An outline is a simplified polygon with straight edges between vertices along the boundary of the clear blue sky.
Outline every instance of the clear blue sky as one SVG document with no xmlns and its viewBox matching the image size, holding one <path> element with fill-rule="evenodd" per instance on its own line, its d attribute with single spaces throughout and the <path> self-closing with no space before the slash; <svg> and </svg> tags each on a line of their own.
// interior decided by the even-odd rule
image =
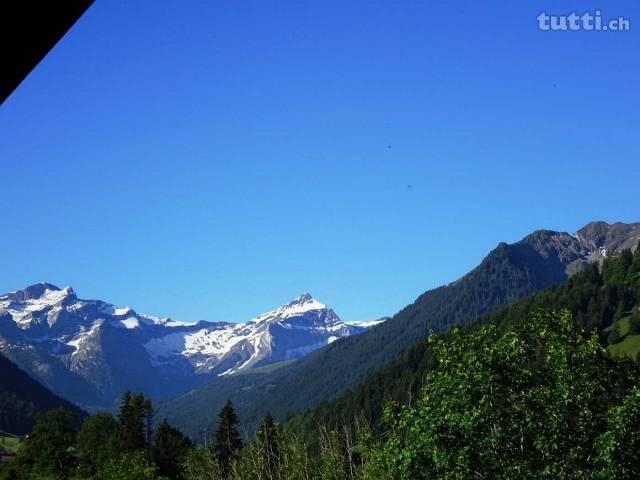
<svg viewBox="0 0 640 480">
<path fill-rule="evenodd" d="M 640 7 L 637 2 L 413 1 L 400 2 L 258 1 L 98 1 L 0 108 L 0 139 L 2 230 L 0 237 L 0 292 L 10 291 L 40 281 L 73 286 L 82 298 L 99 298 L 147 312 L 187 320 L 246 320 L 307 290 L 346 319 L 370 319 L 395 312 L 425 290 L 453 280 L 472 268 L 500 241 L 514 242 L 538 227 L 571 231 L 594 219 L 640 221 Z M 600 6 L 604 17 L 623 16 L 631 20 L 630 32 L 542 32 L 537 29 L 537 14 L 585 11 Z"/>
</svg>

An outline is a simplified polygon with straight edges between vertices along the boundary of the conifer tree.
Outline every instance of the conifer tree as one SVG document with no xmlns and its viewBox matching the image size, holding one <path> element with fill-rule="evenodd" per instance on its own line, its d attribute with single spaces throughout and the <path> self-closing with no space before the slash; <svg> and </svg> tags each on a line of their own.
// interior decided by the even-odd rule
<svg viewBox="0 0 640 480">
<path fill-rule="evenodd" d="M 635 335 L 640 334 L 640 306 L 634 308 L 630 319 L 630 325 L 629 334 Z"/>
<path fill-rule="evenodd" d="M 271 414 L 268 412 L 263 418 L 259 429 L 256 436 L 261 455 L 262 473 L 262 478 L 275 479 L 280 478 L 281 450 L 280 445 L 282 436 L 279 425 L 275 421 Z"/>
<path fill-rule="evenodd" d="M 151 454 L 151 458 L 158 468 L 160 474 L 174 480 L 182 478 L 181 471 L 182 471 L 181 464 L 191 446 L 191 442 L 178 430 L 164 420 L 157 429 Z"/>
<path fill-rule="evenodd" d="M 126 452 L 132 452 L 140 450 L 146 450 L 149 445 L 149 439 L 151 435 L 151 423 L 150 425 L 152 407 L 150 401 L 146 399 L 140 394 L 133 394 L 127 392 L 123 395 L 118 416 L 121 432 L 121 447 Z"/>
<path fill-rule="evenodd" d="M 150 399 L 145 399 L 143 396 L 143 402 L 142 409 L 144 417 L 145 429 L 145 447 L 148 453 L 151 448 L 152 438 L 153 430 L 152 432 L 153 418 L 154 412 L 152 403 Z"/>
<path fill-rule="evenodd" d="M 229 473 L 231 465 L 238 457 L 243 444 L 239 433 L 237 429 L 238 423 L 238 418 L 233 408 L 231 401 L 227 402 L 218 414 L 218 426 L 214 437 L 213 448 L 213 452 L 225 475 Z"/>
</svg>

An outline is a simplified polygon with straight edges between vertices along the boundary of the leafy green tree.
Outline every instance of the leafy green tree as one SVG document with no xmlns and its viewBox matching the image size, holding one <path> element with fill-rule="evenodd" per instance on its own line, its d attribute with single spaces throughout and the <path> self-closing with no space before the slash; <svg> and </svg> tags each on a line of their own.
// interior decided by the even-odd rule
<svg viewBox="0 0 640 480">
<path fill-rule="evenodd" d="M 226 474 L 230 471 L 231 464 L 238 459 L 240 450 L 242 449 L 243 443 L 237 428 L 239 423 L 231 402 L 227 402 L 218 414 L 218 426 L 214 437 L 213 448 L 213 452 L 223 472 Z"/>
<path fill-rule="evenodd" d="M 69 411 L 61 407 L 42 414 L 37 417 L 32 433 L 24 442 L 19 452 L 17 461 L 23 466 L 23 470 L 29 474 L 28 478 L 41 479 L 47 478 L 56 479 L 65 479 L 74 465 L 74 458 L 72 454 L 72 450 L 75 434 L 74 415 Z"/>
<path fill-rule="evenodd" d="M 119 448 L 120 444 L 119 439 L 120 428 L 118 423 L 110 413 L 101 413 L 86 418 L 76 437 L 76 444 L 77 456 L 79 464 L 79 470 L 82 476 L 90 477 L 96 474 L 102 466 L 106 465 L 107 462 L 119 455 Z"/>
<path fill-rule="evenodd" d="M 317 468 L 322 479 L 333 480 L 351 480 L 357 478 L 357 470 L 360 463 L 356 450 L 356 446 L 354 436 L 352 430 L 345 425 L 341 428 L 332 430 L 321 429 L 319 445 L 320 450 L 320 461 Z"/>
<path fill-rule="evenodd" d="M 614 407 L 609 411 L 607 429 L 596 441 L 597 449 L 596 464 L 599 468 L 598 473 L 599 478 L 608 479 L 640 479 L 640 388 L 635 388 L 625 399 L 621 406 Z"/>
<path fill-rule="evenodd" d="M 159 475 L 156 466 L 151 463 L 145 456 L 144 452 L 138 451 L 131 453 L 126 453 L 110 460 L 101 470 L 97 477 L 100 480 L 166 480 L 166 478 Z"/>
<path fill-rule="evenodd" d="M 334 471 L 329 467 L 325 468 L 326 463 L 320 458 L 313 461 L 310 456 L 306 445 L 290 432 L 285 432 L 272 418 L 266 417 L 261 422 L 261 427 L 254 438 L 246 445 L 238 462 L 234 463 L 229 477 L 219 477 L 224 479 L 245 480 L 343 480 L 347 478 L 340 476 L 338 469 Z M 324 474 L 331 471 L 330 475 Z"/>
<path fill-rule="evenodd" d="M 222 472 L 220 465 L 217 460 L 208 449 L 202 446 L 198 446 L 187 451 L 182 463 L 182 473 L 184 480 L 229 480 L 229 475 Z"/>
<path fill-rule="evenodd" d="M 151 452 L 151 457 L 153 461 L 158 468 L 160 474 L 174 480 L 178 480 L 182 478 L 181 471 L 181 464 L 187 452 L 191 446 L 191 443 L 180 431 L 173 427 L 165 420 L 161 423 L 156 432 L 153 446 Z"/>
<path fill-rule="evenodd" d="M 389 433 L 383 443 L 370 447 L 367 468 L 371 478 L 389 479 L 466 478 L 586 478 L 594 472 L 595 438 L 605 427 L 608 406 L 618 404 L 631 387 L 639 381 L 638 366 L 630 362 L 616 362 L 608 357 L 595 336 L 586 337 L 578 330 L 567 312 L 553 313 L 539 312 L 502 335 L 494 326 L 486 326 L 467 334 L 455 329 L 449 342 L 433 335 L 429 339 L 439 366 L 428 374 L 419 400 L 412 406 L 397 407 L 389 406 L 385 416 Z"/>
</svg>

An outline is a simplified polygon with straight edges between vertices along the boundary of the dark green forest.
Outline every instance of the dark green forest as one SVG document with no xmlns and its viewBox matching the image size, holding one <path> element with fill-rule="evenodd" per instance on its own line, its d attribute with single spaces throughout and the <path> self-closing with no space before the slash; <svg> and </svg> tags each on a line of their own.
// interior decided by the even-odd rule
<svg viewBox="0 0 640 480">
<path fill-rule="evenodd" d="M 628 479 L 640 478 L 640 367 L 635 338 L 640 336 L 640 249 L 633 256 L 629 250 L 608 257 L 601 266 L 592 265 L 566 282 L 511 305 L 480 320 L 440 335 L 433 333 L 404 354 L 389 367 L 373 375 L 352 391 L 280 426 L 270 413 L 263 416 L 255 434 L 249 436 L 240 428 L 241 419 L 230 401 L 218 413 L 214 432 L 197 446 L 167 422 L 154 423 L 155 410 L 149 400 L 138 394 L 125 394 L 116 415 L 100 414 L 87 417 L 79 427 L 72 412 L 59 407 L 38 417 L 30 437 L 24 440 L 14 461 L 0 470 L 2 479 L 186 480 L 249 479 L 349 479 L 412 480 L 438 478 L 516 479 L 525 478 Z"/>
<path fill-rule="evenodd" d="M 561 285 L 551 287 L 502 309 L 462 328 L 469 331 L 476 329 L 483 324 L 494 324 L 502 331 L 527 318 L 530 312 L 540 309 L 567 309 L 574 317 L 578 326 L 588 332 L 596 331 L 603 346 L 616 353 L 636 357 L 640 351 L 640 344 L 636 345 L 635 340 L 640 332 L 640 311 L 633 305 L 640 305 L 640 248 L 632 255 L 628 249 L 606 260 L 600 269 L 597 265 L 590 265 Z M 375 427 L 379 424 L 386 403 L 392 401 L 407 403 L 418 394 L 424 383 L 427 371 L 433 367 L 435 362 L 431 346 L 425 342 L 419 342 L 404 353 L 388 367 L 373 373 L 353 390 L 349 390 L 338 397 L 289 420 L 288 426 L 299 435 L 307 436 L 309 441 L 313 441 L 313 432 L 320 426 L 352 425 L 357 419 Z M 619 332 L 618 325 L 626 325 L 625 336 L 612 337 L 607 329 L 612 327 Z M 619 348 L 626 340 L 632 346 L 625 351 L 615 350 L 616 345 L 608 346 L 614 340 Z"/>
<path fill-rule="evenodd" d="M 232 400 L 244 426 L 251 431 L 255 430 L 265 409 L 271 411 L 275 418 L 283 420 L 292 415 L 301 413 L 341 394 L 349 388 L 354 388 L 371 374 L 395 361 L 408 349 L 425 338 L 431 332 L 442 334 L 454 326 L 469 323 L 504 306 L 550 286 L 560 284 L 566 280 L 566 264 L 561 262 L 555 249 L 562 250 L 563 246 L 557 246 L 556 232 L 539 231 L 512 245 L 501 243 L 474 269 L 455 282 L 426 292 L 390 319 L 362 335 L 348 337 L 337 341 L 306 357 L 268 373 L 257 371 L 233 378 L 215 379 L 172 401 L 160 406 L 160 414 L 171 419 L 193 438 L 202 438 L 211 432 L 209 426 L 215 419 L 215 413 L 210 411 L 212 402 L 219 410 L 227 399 Z M 379 410 L 381 405 L 379 401 L 374 407 Z"/>
<path fill-rule="evenodd" d="M 71 411 L 80 418 L 83 414 L 77 407 L 55 395 L 5 357 L 0 354 L 0 430 L 17 435 L 26 435 L 32 430 L 37 413 L 59 407 L 63 407 Z"/>
</svg>

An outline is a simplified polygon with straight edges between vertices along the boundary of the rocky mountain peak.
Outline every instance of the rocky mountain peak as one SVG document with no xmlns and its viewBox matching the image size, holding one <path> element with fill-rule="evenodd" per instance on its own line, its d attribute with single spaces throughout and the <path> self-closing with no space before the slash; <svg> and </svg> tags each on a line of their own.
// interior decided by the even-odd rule
<svg viewBox="0 0 640 480">
<path fill-rule="evenodd" d="M 628 224 L 617 222 L 612 224 L 602 221 L 596 221 L 588 224 L 576 232 L 575 237 L 589 252 L 587 262 L 600 262 L 611 252 L 627 249 L 635 251 L 640 243 L 640 223 L 632 223 Z"/>
<path fill-rule="evenodd" d="M 306 292 L 297 297 L 287 304 L 288 306 L 301 305 L 302 305 L 315 302 L 315 300 L 310 293 Z"/>
<path fill-rule="evenodd" d="M 593 249 L 601 247 L 604 247 L 608 233 L 610 229 L 610 225 L 603 221 L 597 221 L 587 224 L 576 232 L 576 236 L 579 240 Z"/>
<path fill-rule="evenodd" d="M 62 290 L 59 287 L 45 282 L 41 282 L 33 285 L 28 286 L 24 288 L 13 293 L 12 295 L 16 301 L 36 300 L 41 298 L 50 292 L 58 292 Z"/>
</svg>

